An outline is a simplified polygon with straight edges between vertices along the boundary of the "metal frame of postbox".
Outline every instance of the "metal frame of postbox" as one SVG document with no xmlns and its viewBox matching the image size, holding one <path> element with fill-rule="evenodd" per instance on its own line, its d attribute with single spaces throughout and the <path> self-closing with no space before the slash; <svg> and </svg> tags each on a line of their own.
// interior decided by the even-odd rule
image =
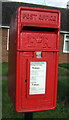
<svg viewBox="0 0 69 120">
<path fill-rule="evenodd" d="M 56 106 L 57 89 L 58 77 L 58 63 L 59 45 L 60 27 L 60 12 L 57 10 L 53 10 L 38 8 L 20 7 L 19 7 L 16 13 L 17 14 L 14 14 L 11 20 L 10 31 L 9 53 L 9 71 L 8 90 L 9 94 L 12 101 L 14 105 L 17 112 L 30 112 L 37 111 L 50 110 L 55 108 Z M 33 69 L 29 66 L 31 66 L 31 62 L 35 64 L 46 64 L 46 67 L 45 72 L 46 70 L 45 76 L 46 74 L 45 83 L 45 93 L 41 93 L 44 91 L 40 91 L 34 94 L 34 91 L 32 95 L 30 91 L 31 88 L 33 92 L 34 87 L 29 87 L 31 86 L 30 84 L 31 74 L 32 74 L 30 69 Z M 37 88 L 38 91 L 39 87 L 39 86 L 35 88 L 36 89 Z M 36 70 L 35 70 L 35 72 L 41 72 Z M 41 78 L 38 79 L 42 80 Z"/>
</svg>

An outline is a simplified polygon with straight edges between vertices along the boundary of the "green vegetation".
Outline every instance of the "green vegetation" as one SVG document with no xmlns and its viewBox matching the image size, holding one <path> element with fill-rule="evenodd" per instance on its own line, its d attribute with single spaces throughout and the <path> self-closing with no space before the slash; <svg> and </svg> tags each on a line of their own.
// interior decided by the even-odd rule
<svg viewBox="0 0 69 120">
<path fill-rule="evenodd" d="M 8 80 L 6 79 L 5 81 L 3 78 L 2 87 L 2 95 L 3 93 L 2 100 L 2 114 L 3 118 L 19 118 L 17 117 L 22 118 L 20 117 L 24 115 L 20 113 L 16 113 L 12 104 L 11 103 L 10 99 L 8 95 Z"/>
<path fill-rule="evenodd" d="M 56 109 L 54 110 L 52 110 L 47 111 L 43 112 L 45 111 L 39 112 L 34 113 L 34 118 L 57 118 L 55 119 L 60 118 L 67 118 L 69 113 L 68 110 L 69 109 L 65 107 L 62 103 L 58 103 Z"/>
<path fill-rule="evenodd" d="M 38 112 L 34 112 L 33 115 L 34 118 L 63 118 L 61 119 L 65 118 L 68 118 L 69 114 L 69 76 L 66 76 L 69 74 L 67 74 L 69 71 L 65 71 L 60 68 L 59 69 L 59 74 L 58 89 L 58 95 L 57 102 L 57 106 L 55 110 L 44 111 Z M 2 102 L 2 110 L 3 118 L 22 118 L 24 117 L 24 113 L 16 113 L 14 109 L 13 104 L 12 104 L 8 95 L 8 81 L 7 76 L 5 80 L 3 76 L 2 84 L 3 88 L 2 86 L 2 95 L 3 93 Z M 6 68 L 8 65 L 8 63 L 4 63 L 4 65 L 2 65 L 3 69 L 2 72 L 3 70 L 3 75 L 8 75 L 8 68 Z"/>
<path fill-rule="evenodd" d="M 3 62 L 2 65 L 2 76 L 7 76 L 8 74 L 8 62 Z"/>
<path fill-rule="evenodd" d="M 69 106 L 69 77 L 59 77 L 58 86 L 58 98 L 59 96 L 58 101 L 63 103 L 65 106 Z"/>
<path fill-rule="evenodd" d="M 69 71 L 65 70 L 61 68 L 59 68 L 58 76 L 69 76 Z"/>
<path fill-rule="evenodd" d="M 61 63 L 63 64 L 59 64 L 59 66 L 64 68 L 69 69 L 69 63 Z"/>
<path fill-rule="evenodd" d="M 0 77 L 2 74 L 2 63 L 0 61 Z"/>
</svg>

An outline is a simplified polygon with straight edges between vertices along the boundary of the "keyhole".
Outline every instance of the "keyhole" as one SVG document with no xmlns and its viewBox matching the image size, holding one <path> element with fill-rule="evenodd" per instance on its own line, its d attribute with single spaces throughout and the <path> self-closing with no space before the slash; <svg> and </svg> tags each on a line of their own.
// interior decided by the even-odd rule
<svg viewBox="0 0 69 120">
<path fill-rule="evenodd" d="M 24 81 L 27 82 L 27 80 Z"/>
</svg>

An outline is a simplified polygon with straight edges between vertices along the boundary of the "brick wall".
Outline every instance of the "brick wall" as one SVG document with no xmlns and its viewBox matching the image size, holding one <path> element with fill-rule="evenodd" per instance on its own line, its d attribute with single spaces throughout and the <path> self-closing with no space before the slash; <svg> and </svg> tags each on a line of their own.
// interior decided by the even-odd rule
<svg viewBox="0 0 69 120">
<path fill-rule="evenodd" d="M 2 29 L 2 60 L 3 62 L 7 62 L 8 61 L 8 57 L 7 44 L 7 35 L 8 29 Z M 68 62 L 69 64 L 69 54 L 63 53 L 63 46 L 64 38 L 64 34 L 61 34 L 60 37 L 60 46 L 59 59 L 59 63 L 67 63 Z"/>
<path fill-rule="evenodd" d="M 7 62 L 8 61 L 8 57 L 7 44 L 7 35 L 8 29 L 2 29 L 2 60 L 3 62 Z"/>
<path fill-rule="evenodd" d="M 69 63 L 69 53 L 63 53 L 63 49 L 64 39 L 64 34 L 61 34 L 60 37 L 60 46 L 59 59 L 59 63 Z"/>
</svg>

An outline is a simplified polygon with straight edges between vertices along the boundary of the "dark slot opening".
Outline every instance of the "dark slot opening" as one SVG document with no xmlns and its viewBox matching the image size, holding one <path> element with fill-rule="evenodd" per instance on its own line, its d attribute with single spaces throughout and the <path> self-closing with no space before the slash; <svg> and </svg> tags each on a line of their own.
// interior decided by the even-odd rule
<svg viewBox="0 0 69 120">
<path fill-rule="evenodd" d="M 57 30 L 56 28 L 48 28 L 40 27 L 28 26 L 24 26 L 22 30 L 27 31 L 48 31 L 53 32 Z"/>
</svg>

